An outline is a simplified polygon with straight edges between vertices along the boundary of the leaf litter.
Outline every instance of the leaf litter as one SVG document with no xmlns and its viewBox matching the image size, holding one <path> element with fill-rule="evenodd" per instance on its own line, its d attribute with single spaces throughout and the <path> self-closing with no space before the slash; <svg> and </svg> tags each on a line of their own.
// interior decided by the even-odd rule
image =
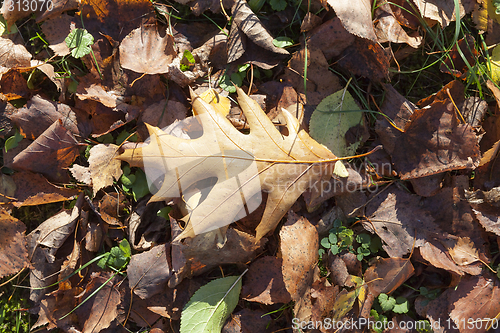
<svg viewBox="0 0 500 333">
<path fill-rule="evenodd" d="M 152 332 L 194 331 L 201 325 L 214 332 L 291 331 L 293 317 L 305 322 L 378 318 L 377 307 L 400 298 L 409 286 L 420 293 L 413 303 L 415 314 L 390 316 L 393 323 L 426 318 L 432 326 L 452 321 L 461 333 L 472 331 L 461 322 L 498 317 L 498 256 L 498 162 L 498 82 L 488 81 L 493 101 L 465 95 L 462 81 L 472 75 L 469 66 L 479 59 L 472 36 L 458 40 L 439 69 L 457 78 L 429 97 L 413 103 L 401 95 L 391 73 L 404 53 L 412 54 L 423 45 L 423 22 L 443 29 L 457 19 L 454 4 L 424 0 L 376 4 L 366 0 L 311 2 L 301 23 L 288 2 L 270 19 L 255 11 L 255 1 L 178 1 L 198 15 L 208 10 L 232 16 L 232 22 L 218 26 L 180 22 L 173 8 L 148 1 L 101 0 L 78 3 L 53 1 L 54 11 L 35 10 L 50 53 L 63 62 L 79 59 L 87 70 L 76 67 L 57 77 L 58 63 L 43 63 L 17 32 L 28 12 L 8 9 L 12 1 L 4 1 L 1 11 L 6 22 L 0 41 L 2 116 L 19 130 L 15 147 L 4 150 L 4 162 L 14 175 L 2 174 L 0 277 L 7 277 L 29 268 L 32 310 L 40 316 L 34 327 L 74 332 L 101 332 L 150 327 Z M 370 248 L 370 260 L 358 258 L 363 246 L 347 238 L 344 252 L 319 255 L 320 241 L 339 219 L 355 233 L 382 240 L 382 249 Z M 29 228 L 14 216 L 17 208 L 71 200 L 70 207 Z M 241 80 L 237 103 L 232 103 L 218 87 L 221 77 L 235 73 Z M 301 26 L 302 37 L 284 49 L 273 41 L 289 38 L 286 24 Z M 458 0 L 459 17 L 485 15 L 485 11 Z M 495 38 L 491 28 L 498 19 L 489 7 L 486 13 L 486 44 Z M 50 91 L 31 78 L 37 65 L 54 91 Z M 383 148 L 367 156 L 364 163 L 337 158 L 369 152 L 379 145 Z M 216 301 L 213 309 L 197 300 L 204 291 Z M 445 290 L 430 299 L 419 285 Z M 372 87 L 386 93 L 380 108 Z M 345 88 L 345 73 L 358 80 Z M 363 94 L 356 90 L 360 82 L 369 82 Z M 130 241 L 126 256 L 118 245 Z M 221 283 L 221 292 L 214 297 L 214 283 Z M 198 308 L 211 314 L 194 316 Z M 141 143 L 122 142 L 137 137 Z"/>
</svg>

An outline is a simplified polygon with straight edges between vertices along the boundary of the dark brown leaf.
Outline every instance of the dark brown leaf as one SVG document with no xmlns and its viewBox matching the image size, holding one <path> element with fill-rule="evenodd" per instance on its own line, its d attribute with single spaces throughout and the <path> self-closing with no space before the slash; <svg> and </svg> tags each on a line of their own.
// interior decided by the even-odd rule
<svg viewBox="0 0 500 333">
<path fill-rule="evenodd" d="M 291 301 L 291 297 L 285 286 L 283 279 L 282 266 L 283 259 L 270 256 L 266 256 L 256 260 L 250 265 L 249 270 L 245 276 L 245 282 L 242 287 L 241 296 L 242 298 L 252 302 L 257 302 L 269 305 L 277 303 L 287 303 Z"/>
<path fill-rule="evenodd" d="M 24 234 L 26 230 L 25 224 L 13 217 L 1 208 L 0 213 L 0 279 L 5 276 L 14 274 L 29 265 L 26 241 Z"/>
<path fill-rule="evenodd" d="M 266 333 L 273 332 L 269 324 L 270 321 L 272 321 L 271 317 L 262 310 L 252 310 L 245 308 L 244 309 L 235 313 L 231 316 L 229 321 L 225 324 L 222 330 L 222 333 L 248 333 L 261 332 Z"/>
<path fill-rule="evenodd" d="M 370 291 L 375 297 L 382 293 L 390 294 L 400 286 L 413 275 L 414 269 L 409 259 L 397 258 L 381 258 L 372 266 L 367 269 L 364 275 L 364 279 L 367 284 Z"/>
<path fill-rule="evenodd" d="M 69 167 L 78 155 L 80 146 L 71 133 L 63 126 L 62 122 L 59 118 L 48 128 L 29 146 L 14 158 L 12 166 L 14 169 L 18 169 L 41 173 L 47 177 L 51 181 L 64 183 L 69 181 L 69 175 L 65 168 Z"/>
</svg>

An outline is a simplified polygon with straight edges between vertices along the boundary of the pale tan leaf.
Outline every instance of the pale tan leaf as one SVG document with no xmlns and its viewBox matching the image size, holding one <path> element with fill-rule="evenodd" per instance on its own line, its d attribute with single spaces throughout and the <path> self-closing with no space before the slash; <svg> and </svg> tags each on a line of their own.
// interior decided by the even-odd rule
<svg viewBox="0 0 500 333">
<path fill-rule="evenodd" d="M 118 146 L 111 144 L 100 144 L 93 147 L 90 151 L 90 156 L 88 160 L 94 193 L 107 186 L 112 185 L 114 181 L 119 179 L 122 174 L 121 165 L 120 161 L 114 158 L 117 154 Z"/>
<path fill-rule="evenodd" d="M 305 190 L 324 180 L 330 179 L 336 157 L 325 147 L 316 142 L 303 130 L 299 130 L 299 123 L 288 111 L 282 111 L 289 131 L 287 137 L 281 134 L 255 101 L 238 88 L 238 100 L 249 125 L 250 134 L 242 134 L 222 115 L 216 111 L 214 107 L 196 96 L 192 97 L 196 116 L 203 128 L 203 136 L 188 140 L 174 137 L 153 126 L 147 126 L 151 135 L 149 144 L 141 148 L 125 150 L 118 158 L 127 161 L 133 166 L 144 166 L 151 190 L 157 189 L 151 201 L 160 201 L 173 199 L 182 195 L 185 202 L 189 202 L 190 196 L 204 193 L 203 199 L 198 206 L 194 208 L 186 219 L 189 223 L 183 232 L 177 239 L 181 239 L 220 228 L 240 219 L 257 208 L 262 200 L 261 191 L 268 192 L 267 205 L 260 224 L 257 228 L 257 239 L 261 239 L 264 235 L 273 230 L 292 205 Z"/>
<path fill-rule="evenodd" d="M 372 6 L 370 0 L 327 0 L 328 4 L 332 7 L 347 31 L 357 36 L 377 42 L 377 37 L 373 28 L 371 12 L 372 14 Z"/>
</svg>

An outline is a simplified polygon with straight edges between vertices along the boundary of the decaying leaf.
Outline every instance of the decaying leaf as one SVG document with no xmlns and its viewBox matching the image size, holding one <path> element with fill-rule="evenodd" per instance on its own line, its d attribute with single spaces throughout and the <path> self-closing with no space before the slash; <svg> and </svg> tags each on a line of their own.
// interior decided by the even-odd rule
<svg viewBox="0 0 500 333">
<path fill-rule="evenodd" d="M 17 273 L 20 270 L 24 268 L 29 264 L 28 257 L 28 252 L 26 246 L 26 241 L 24 234 L 26 227 L 22 222 L 13 217 L 1 208 L 0 213 L 0 278 L 9 275 Z"/>
<path fill-rule="evenodd" d="M 297 120 L 286 111 L 283 111 L 289 134 L 283 137 L 255 102 L 238 89 L 238 100 L 250 126 L 250 135 L 243 134 L 236 130 L 226 118 L 216 112 L 214 108 L 200 98 L 193 96 L 193 109 L 203 127 L 203 135 L 197 139 L 186 140 L 167 135 L 157 128 L 148 126 L 151 136 L 149 145 L 141 148 L 125 150 L 118 158 L 127 161 L 133 166 L 144 166 L 151 187 L 156 193 L 150 201 L 158 201 L 183 196 L 187 203 L 194 194 L 207 193 L 206 198 L 193 207 L 187 219 L 189 223 L 181 235 L 176 239 L 181 239 L 220 228 L 237 220 L 256 209 L 261 202 L 261 190 L 268 192 L 267 206 L 257 230 L 257 240 L 274 229 L 279 221 L 303 192 L 317 183 L 330 178 L 336 158 L 328 149 L 314 141 L 305 131 L 299 129 Z M 216 179 L 216 183 L 210 182 Z"/>
<path fill-rule="evenodd" d="M 430 1 L 424 0 L 414 0 L 414 2 L 421 13 L 423 17 L 429 18 L 433 20 L 438 21 L 443 29 L 448 26 L 450 22 L 455 21 L 456 19 L 455 3 L 444 0 L 434 0 Z M 462 3 L 463 1 L 458 1 L 459 7 L 459 15 L 461 19 L 464 16 L 466 12 Z"/>
</svg>

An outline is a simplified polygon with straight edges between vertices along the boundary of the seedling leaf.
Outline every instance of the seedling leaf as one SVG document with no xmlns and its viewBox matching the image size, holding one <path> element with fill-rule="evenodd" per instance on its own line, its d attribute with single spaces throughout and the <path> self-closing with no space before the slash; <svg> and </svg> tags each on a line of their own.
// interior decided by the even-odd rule
<svg viewBox="0 0 500 333">
<path fill-rule="evenodd" d="M 393 310 L 393 309 L 396 304 L 396 299 L 383 293 L 379 295 L 378 298 L 380 305 L 384 312 L 390 311 Z"/>
<path fill-rule="evenodd" d="M 65 40 L 67 46 L 71 49 L 71 53 L 74 58 L 80 58 L 90 53 L 91 51 L 91 46 L 94 42 L 93 36 L 85 29 L 78 28 L 71 31 Z"/>
<path fill-rule="evenodd" d="M 286 47 L 291 46 L 294 44 L 292 39 L 288 37 L 283 36 L 279 36 L 273 40 L 273 44 L 277 47 L 285 48 Z"/>
<path fill-rule="evenodd" d="M 238 302 L 241 289 L 241 276 L 232 276 L 215 280 L 203 286 L 194 294 L 186 305 L 181 316 L 181 322 L 180 333 L 198 332 L 213 333 L 220 333 L 224 323 L 236 306 Z"/>
</svg>

